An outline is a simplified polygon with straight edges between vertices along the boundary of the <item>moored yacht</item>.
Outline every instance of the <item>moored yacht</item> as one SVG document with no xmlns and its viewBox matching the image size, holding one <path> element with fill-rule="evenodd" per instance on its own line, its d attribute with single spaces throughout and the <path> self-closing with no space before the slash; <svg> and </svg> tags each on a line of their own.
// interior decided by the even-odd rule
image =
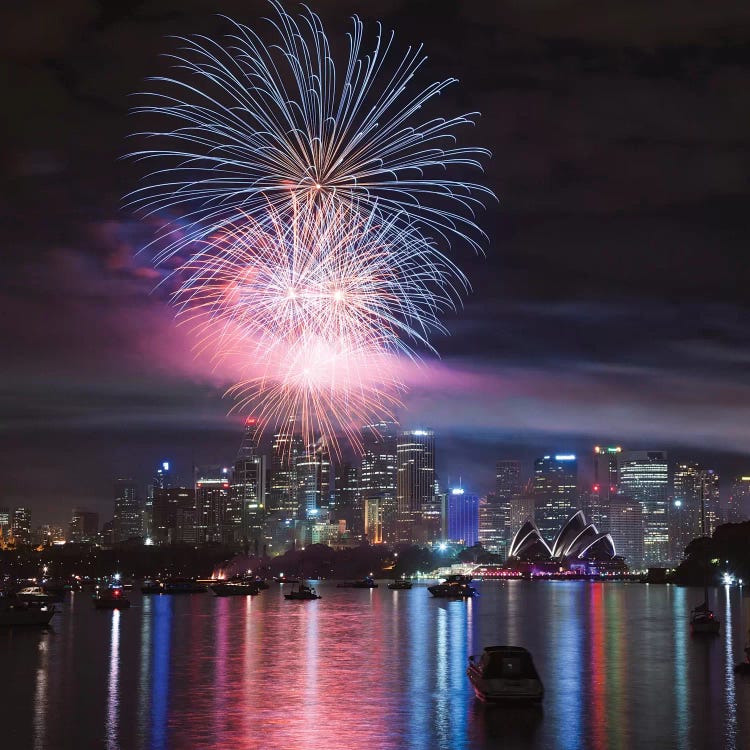
<svg viewBox="0 0 750 750">
<path fill-rule="evenodd" d="M 54 606 L 22 601 L 12 597 L 0 596 L 0 626 L 25 626 L 30 625 L 43 626 L 48 625 L 56 611 Z"/>
<path fill-rule="evenodd" d="M 284 595 L 285 599 L 290 600 L 313 600 L 322 598 L 313 587 L 311 587 L 304 583 L 293 585 L 292 590 L 288 593 Z"/>
<path fill-rule="evenodd" d="M 131 604 L 130 600 L 125 596 L 122 587 L 115 587 L 113 588 L 99 588 L 92 598 L 95 609 L 122 609 L 129 608 Z"/>
<path fill-rule="evenodd" d="M 397 579 L 392 582 L 388 583 L 387 588 L 391 590 L 408 590 L 412 589 L 413 585 L 411 581 L 406 579 Z"/>
<path fill-rule="evenodd" d="M 540 702 L 544 695 L 543 685 L 535 667 L 530 653 L 525 648 L 510 646 L 492 646 L 485 648 L 481 656 L 470 656 L 467 674 L 477 697 L 484 702 Z"/>
<path fill-rule="evenodd" d="M 217 596 L 223 597 L 228 596 L 253 596 L 259 594 L 260 589 L 256 582 L 252 581 L 231 581 L 219 581 L 209 586 L 210 590 Z"/>
<path fill-rule="evenodd" d="M 435 597 L 442 598 L 468 598 L 477 595 L 477 590 L 469 585 L 472 579 L 469 575 L 453 574 L 448 576 L 442 583 L 428 587 L 428 591 Z"/>
<path fill-rule="evenodd" d="M 15 595 L 17 599 L 28 603 L 31 602 L 39 604 L 51 604 L 55 602 L 57 598 L 44 590 L 41 586 L 27 586 L 18 591 Z"/>
</svg>

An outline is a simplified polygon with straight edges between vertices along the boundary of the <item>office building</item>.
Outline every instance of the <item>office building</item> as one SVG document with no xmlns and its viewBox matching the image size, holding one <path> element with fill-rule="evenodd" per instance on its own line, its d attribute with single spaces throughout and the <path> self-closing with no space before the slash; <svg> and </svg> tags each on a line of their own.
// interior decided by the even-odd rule
<svg viewBox="0 0 750 750">
<path fill-rule="evenodd" d="M 136 483 L 131 479 L 119 479 L 115 480 L 114 495 L 113 534 L 115 544 L 141 537 L 143 533 L 143 514 L 138 496 Z"/>
<path fill-rule="evenodd" d="M 270 512 L 276 513 L 285 518 L 297 518 L 298 510 L 298 500 L 296 467 L 297 461 L 305 452 L 304 444 L 301 435 L 295 433 L 295 420 L 291 417 L 285 428 L 274 434 L 271 449 L 270 484 L 269 489 L 268 508 Z"/>
<path fill-rule="evenodd" d="M 550 543 L 577 508 L 578 502 L 577 471 L 577 457 L 573 454 L 562 454 L 547 455 L 534 461 L 533 490 L 536 501 L 535 516 L 536 524 L 545 540 Z"/>
<path fill-rule="evenodd" d="M 240 542 L 241 512 L 232 503 L 232 497 L 230 489 L 230 470 L 226 467 L 215 465 L 199 467 L 196 473 L 195 492 L 195 500 L 197 529 L 196 536 L 198 542 L 218 542 L 226 544 Z"/>
<path fill-rule="evenodd" d="M 727 521 L 731 523 L 736 523 L 745 521 L 750 519 L 750 471 L 748 474 L 736 476 L 731 482 L 727 502 Z"/>
<path fill-rule="evenodd" d="M 619 471 L 619 493 L 639 502 L 642 506 L 644 531 L 643 552 L 645 564 L 654 566 L 666 563 L 670 556 L 668 529 L 668 471 L 667 454 L 663 451 L 624 451 L 620 454 Z"/>
<path fill-rule="evenodd" d="M 684 462 L 676 465 L 673 478 L 673 494 L 674 502 L 680 501 L 681 506 L 675 506 L 680 508 L 685 519 L 683 531 L 685 538 L 680 540 L 683 547 L 693 539 L 702 536 L 701 503 L 702 497 L 705 516 L 705 534 L 710 537 L 720 522 L 721 515 L 719 491 L 719 476 L 714 470 L 705 468 L 696 462 Z"/>
<path fill-rule="evenodd" d="M 644 531 L 643 508 L 640 502 L 632 498 L 622 495 L 610 496 L 609 532 L 614 543 L 617 554 L 625 559 L 631 569 L 636 569 L 643 564 L 644 556 Z"/>
<path fill-rule="evenodd" d="M 596 446 L 594 450 L 593 463 L 594 479 L 592 487 L 586 495 L 586 501 L 582 504 L 589 520 L 599 528 L 608 528 L 608 517 L 611 498 L 616 495 L 619 479 L 619 458 L 623 448 L 619 446 Z"/>
<path fill-rule="evenodd" d="M 404 543 L 425 543 L 433 541 L 439 536 L 440 529 L 426 521 L 424 516 L 425 511 L 434 507 L 435 487 L 435 439 L 433 430 L 412 430 L 399 434 L 397 445 L 397 541 Z"/>
<path fill-rule="evenodd" d="M 510 530 L 509 539 L 512 540 L 517 531 L 528 521 L 534 522 L 536 511 L 536 498 L 534 494 L 533 483 L 533 478 L 517 497 L 512 498 L 509 507 L 509 526 Z M 510 546 L 510 540 L 508 546 Z"/>
<path fill-rule="evenodd" d="M 98 513 L 79 508 L 75 508 L 72 513 L 72 518 L 69 527 L 69 537 L 71 542 L 76 543 L 94 543 L 97 539 L 99 528 L 99 517 Z"/>
<path fill-rule="evenodd" d="M 340 462 L 337 467 L 334 479 L 334 498 L 333 509 L 336 521 L 345 520 L 349 530 L 361 536 L 363 532 L 364 522 L 359 487 L 359 472 L 357 467 L 347 462 Z"/>
<path fill-rule="evenodd" d="M 515 460 L 501 460 L 496 463 L 496 477 L 495 490 L 480 501 L 480 526 L 479 539 L 483 547 L 494 554 L 506 555 L 508 545 L 512 537 L 510 508 L 512 501 L 520 495 L 522 490 L 520 462 Z"/>
<path fill-rule="evenodd" d="M 469 547 L 474 545 L 478 542 L 479 534 L 479 497 L 468 493 L 461 487 L 451 489 L 447 494 L 447 532 L 445 536 L 447 541 Z"/>
<path fill-rule="evenodd" d="M 31 545 L 31 510 L 27 507 L 16 507 L 13 512 L 11 520 L 11 524 L 12 532 L 16 545 L 20 545 L 27 546 Z"/>
<path fill-rule="evenodd" d="M 298 501 L 298 518 L 303 519 L 321 520 L 328 514 L 331 485 L 331 473 L 329 448 L 324 438 L 320 438 L 312 445 L 308 447 L 307 451 L 297 458 L 296 466 Z"/>
<path fill-rule="evenodd" d="M 11 512 L 9 507 L 0 507 L 0 544 L 8 539 L 11 533 Z"/>
<path fill-rule="evenodd" d="M 383 421 L 362 427 L 362 439 L 363 453 L 360 470 L 360 487 L 359 500 L 364 523 L 363 532 L 370 543 L 396 542 L 397 449 L 397 424 L 391 421 Z"/>
<path fill-rule="evenodd" d="M 193 488 L 179 487 L 163 488 L 154 489 L 153 512 L 153 541 L 159 543 L 174 543 L 180 541 L 194 542 L 194 531 L 187 527 L 194 526 L 194 517 L 191 512 L 195 510 L 195 493 Z"/>
<path fill-rule="evenodd" d="M 250 417 L 246 419 L 242 441 L 233 468 L 231 487 L 232 501 L 235 515 L 239 515 L 241 538 L 250 545 L 250 552 L 261 553 L 266 507 L 266 457 L 259 454 L 260 423 L 256 418 Z"/>
</svg>

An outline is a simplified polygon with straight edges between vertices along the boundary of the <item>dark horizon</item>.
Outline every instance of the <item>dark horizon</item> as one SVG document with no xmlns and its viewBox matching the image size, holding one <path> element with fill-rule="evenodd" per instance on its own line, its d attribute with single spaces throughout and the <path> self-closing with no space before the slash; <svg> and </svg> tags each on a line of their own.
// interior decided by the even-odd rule
<svg viewBox="0 0 750 750">
<path fill-rule="evenodd" d="M 459 77 L 430 112 L 481 111 L 477 126 L 462 133 L 462 143 L 491 149 L 485 181 L 500 199 L 477 218 L 489 237 L 484 258 L 457 247 L 454 256 L 474 287 L 461 309 L 443 319 L 451 335 L 434 340 L 442 358 L 412 372 L 400 417 L 404 427 L 429 426 L 437 432 L 437 469 L 443 483 L 459 478 L 480 495 L 490 489 L 496 459 L 519 458 L 526 464 L 545 451 L 571 450 L 583 456 L 606 438 L 629 448 L 666 449 L 671 456 L 708 462 L 724 476 L 750 470 L 750 347 L 746 242 L 749 156 L 750 8 L 740 2 L 581 7 L 562 1 L 541 6 L 386 0 L 366 4 L 329 0 L 312 4 L 339 45 L 355 11 L 361 13 L 371 40 L 376 18 L 395 31 L 395 50 L 423 41 L 429 58 L 419 81 Z M 143 170 L 123 157 L 139 124 L 128 113 L 147 76 L 166 72 L 174 35 L 200 33 L 217 38 L 227 30 L 219 12 L 256 27 L 269 8 L 261 1 L 164 0 L 157 8 L 147 3 L 36 5 L 0 8 L 0 54 L 9 72 L 4 82 L 7 117 L 0 167 L 8 196 L 2 210 L 6 251 L 0 289 L 0 335 L 3 341 L 0 505 L 31 505 L 34 523 L 68 521 L 72 506 L 96 504 L 104 520 L 111 511 L 113 479 L 125 473 L 142 482 L 161 458 L 200 464 L 232 459 L 239 445 L 242 421 L 226 416 L 233 402 L 222 398 L 227 380 L 194 355 L 187 331 L 177 327 L 156 273 L 142 250 L 153 236 L 149 222 L 121 209 L 122 196 L 136 186 Z"/>
</svg>

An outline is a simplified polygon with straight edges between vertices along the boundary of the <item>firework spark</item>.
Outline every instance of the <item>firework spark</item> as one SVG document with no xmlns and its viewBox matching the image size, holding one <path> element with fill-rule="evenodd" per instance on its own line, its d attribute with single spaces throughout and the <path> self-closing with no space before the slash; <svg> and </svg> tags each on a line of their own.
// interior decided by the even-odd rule
<svg viewBox="0 0 750 750">
<path fill-rule="evenodd" d="M 412 79 L 426 60 L 421 46 L 410 47 L 400 60 L 391 51 L 394 33 L 385 33 L 380 25 L 372 49 L 363 54 L 364 24 L 354 15 L 346 67 L 337 71 L 321 19 L 307 8 L 297 19 L 272 0 L 275 17 L 267 20 L 277 41 L 270 44 L 249 27 L 232 21 L 234 31 L 222 43 L 200 36 L 179 39 L 185 45 L 173 56 L 178 74 L 151 79 L 163 90 L 145 93 L 155 102 L 137 109 L 171 122 L 173 127 L 139 134 L 156 140 L 155 147 L 132 153 L 135 158 L 160 161 L 160 167 L 149 174 L 145 186 L 129 194 L 130 205 L 149 213 L 169 210 L 181 212 L 180 228 L 170 235 L 162 249 L 163 259 L 264 208 L 269 200 L 283 213 L 293 196 L 335 196 L 340 202 L 402 219 L 406 226 L 418 227 L 428 235 L 449 240 L 460 238 L 479 250 L 484 235 L 473 218 L 492 192 L 482 185 L 448 178 L 449 167 L 480 167 L 487 150 L 456 146 L 456 130 L 473 123 L 479 113 L 467 113 L 456 117 L 423 119 L 422 108 L 458 79 L 448 78 L 421 89 L 412 89 Z"/>
</svg>

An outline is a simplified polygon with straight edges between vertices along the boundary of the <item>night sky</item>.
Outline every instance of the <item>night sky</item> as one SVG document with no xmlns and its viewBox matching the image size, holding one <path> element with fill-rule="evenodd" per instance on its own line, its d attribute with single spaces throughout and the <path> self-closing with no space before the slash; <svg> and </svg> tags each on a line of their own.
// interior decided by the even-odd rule
<svg viewBox="0 0 750 750">
<path fill-rule="evenodd" d="M 500 199 L 479 218 L 490 238 L 484 258 L 459 249 L 453 254 L 474 285 L 463 309 L 445 319 L 451 335 L 435 341 L 442 358 L 412 373 L 401 421 L 405 427 L 430 426 L 438 432 L 438 471 L 442 482 L 458 480 L 479 493 L 490 489 L 496 458 L 531 458 L 543 451 L 588 451 L 597 442 L 615 441 L 633 449 L 668 449 L 676 458 L 704 457 L 725 473 L 750 468 L 750 270 L 746 260 L 750 155 L 750 4 L 746 2 L 569 2 L 550 0 L 439 2 L 435 0 L 318 0 L 310 5 L 323 16 L 329 37 L 341 41 L 354 11 L 366 19 L 371 39 L 377 18 L 396 31 L 396 50 L 423 41 L 430 58 L 420 83 L 452 75 L 461 79 L 434 104 L 437 114 L 481 110 L 478 127 L 464 131 L 462 145 L 484 145 L 494 153 L 484 178 Z M 0 276 L 0 471 L 0 505 L 31 504 L 35 523 L 68 520 L 73 505 L 89 505 L 111 516 L 112 479 L 127 474 L 145 483 L 156 462 L 169 457 L 188 481 L 191 463 L 230 462 L 237 450 L 242 424 L 228 417 L 224 377 L 192 354 L 189 333 L 176 326 L 147 255 L 137 252 L 152 238 L 153 226 L 122 209 L 122 196 L 137 185 L 143 167 L 121 158 L 136 145 L 127 136 L 140 128 L 128 111 L 147 76 L 167 73 L 174 34 L 222 35 L 228 28 L 217 12 L 255 26 L 268 9 L 264 1 L 30 1 L 0 7 L 0 84 L 3 96 L 2 179 L 3 272 Z"/>
</svg>

